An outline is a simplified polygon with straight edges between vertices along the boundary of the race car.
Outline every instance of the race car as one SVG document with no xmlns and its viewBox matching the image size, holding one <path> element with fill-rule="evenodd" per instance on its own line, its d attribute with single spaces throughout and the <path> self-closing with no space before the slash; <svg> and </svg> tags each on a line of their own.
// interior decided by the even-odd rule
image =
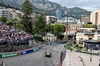
<svg viewBox="0 0 100 66">
<path fill-rule="evenodd" d="M 46 52 L 45 55 L 45 57 L 51 57 L 51 53 L 50 52 Z"/>
</svg>

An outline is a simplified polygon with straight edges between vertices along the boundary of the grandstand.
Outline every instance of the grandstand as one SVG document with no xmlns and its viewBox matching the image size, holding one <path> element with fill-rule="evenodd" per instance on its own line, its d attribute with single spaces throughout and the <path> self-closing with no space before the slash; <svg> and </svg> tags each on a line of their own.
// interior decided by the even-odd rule
<svg viewBox="0 0 100 66">
<path fill-rule="evenodd" d="M 32 35 L 31 35 L 24 31 L 20 29 L 16 28 L 12 26 L 5 25 L 5 24 L 0 22 L 0 47 L 6 47 L 10 45 L 10 46 L 15 45 L 29 44 L 28 43 L 31 38 L 33 38 Z"/>
</svg>

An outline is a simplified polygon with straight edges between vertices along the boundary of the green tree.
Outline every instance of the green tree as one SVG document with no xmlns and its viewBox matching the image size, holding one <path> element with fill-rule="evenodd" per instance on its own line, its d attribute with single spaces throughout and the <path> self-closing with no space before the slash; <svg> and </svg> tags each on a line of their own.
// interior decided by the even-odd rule
<svg viewBox="0 0 100 66">
<path fill-rule="evenodd" d="M 6 17 L 2 16 L 1 18 L 0 16 L 0 21 L 4 23 L 7 21 Z"/>
<path fill-rule="evenodd" d="M 31 33 L 32 33 L 32 17 L 31 19 L 32 9 L 33 11 L 31 3 L 30 4 L 29 0 L 26 0 L 23 4 L 21 10 L 23 13 L 22 20 L 21 21 L 21 25 L 22 23 L 25 27 L 25 31 Z"/>
<path fill-rule="evenodd" d="M 21 29 L 24 30 L 25 28 L 26 27 L 22 24 L 18 23 L 17 22 L 16 27 Z"/>
<path fill-rule="evenodd" d="M 59 33 L 58 37 L 61 41 L 64 37 L 64 35 L 60 34 Z"/>
<path fill-rule="evenodd" d="M 36 41 L 43 41 L 43 39 L 42 35 L 36 34 L 34 35 L 33 36 Z"/>
<path fill-rule="evenodd" d="M 46 24 L 46 29 L 45 27 L 46 31 L 47 32 L 53 31 L 52 30 L 52 25 Z"/>
<path fill-rule="evenodd" d="M 18 18 L 19 16 L 19 21 L 21 21 L 22 15 L 21 13 L 17 13 Z"/>
<path fill-rule="evenodd" d="M 18 23 L 19 22 L 17 18 L 12 19 L 14 18 L 8 18 L 7 21 L 6 25 L 7 23 L 7 25 L 11 25 L 16 27 L 16 23 Z"/>
<path fill-rule="evenodd" d="M 41 15 L 36 21 L 35 24 L 35 31 L 36 33 L 44 35 L 46 23 Z"/>
<path fill-rule="evenodd" d="M 64 32 L 64 29 L 62 25 L 60 24 L 55 24 L 54 27 L 54 32 L 57 36 L 62 32 Z"/>
<path fill-rule="evenodd" d="M 13 18 L 8 18 L 7 21 L 7 23 L 5 24 L 13 26 Z"/>
</svg>

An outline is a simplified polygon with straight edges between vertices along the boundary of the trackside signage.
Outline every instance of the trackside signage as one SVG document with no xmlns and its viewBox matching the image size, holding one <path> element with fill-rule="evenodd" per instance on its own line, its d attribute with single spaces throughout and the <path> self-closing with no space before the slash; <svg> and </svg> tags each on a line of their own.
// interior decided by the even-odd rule
<svg viewBox="0 0 100 66">
<path fill-rule="evenodd" d="M 3 54 L 0 54 L 0 59 L 2 55 Z"/>
<path fill-rule="evenodd" d="M 47 44 L 43 44 L 40 46 L 45 46 Z"/>
<path fill-rule="evenodd" d="M 18 52 L 13 52 L 15 53 L 8 53 L 2 54 L 2 58 L 7 57 L 13 56 L 17 56 L 18 54 Z"/>
<path fill-rule="evenodd" d="M 37 47 L 32 50 L 35 51 L 39 49 L 39 47 Z"/>
</svg>

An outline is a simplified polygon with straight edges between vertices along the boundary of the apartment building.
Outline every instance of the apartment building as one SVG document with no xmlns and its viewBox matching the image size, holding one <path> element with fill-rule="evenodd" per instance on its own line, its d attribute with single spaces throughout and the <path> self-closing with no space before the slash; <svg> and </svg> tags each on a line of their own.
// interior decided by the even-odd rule
<svg viewBox="0 0 100 66">
<path fill-rule="evenodd" d="M 96 11 L 91 13 L 90 21 L 95 25 L 100 25 L 100 10 L 98 10 Z"/>
<path fill-rule="evenodd" d="M 96 40 L 100 41 L 100 33 L 95 31 L 95 28 L 81 28 L 81 30 L 79 31 L 77 31 L 76 36 L 76 44 L 83 47 L 85 46 L 85 43 L 82 41 L 87 40 Z"/>
<path fill-rule="evenodd" d="M 57 22 L 57 17 L 53 16 L 46 16 L 46 23 L 49 24 L 56 22 Z"/>
<path fill-rule="evenodd" d="M 81 21 L 85 24 L 88 24 L 86 23 L 90 22 L 90 17 L 82 17 Z"/>
<path fill-rule="evenodd" d="M 0 9 L 0 17 L 4 16 L 4 17 L 8 18 L 12 17 L 12 15 L 10 11 L 6 9 Z"/>
</svg>

